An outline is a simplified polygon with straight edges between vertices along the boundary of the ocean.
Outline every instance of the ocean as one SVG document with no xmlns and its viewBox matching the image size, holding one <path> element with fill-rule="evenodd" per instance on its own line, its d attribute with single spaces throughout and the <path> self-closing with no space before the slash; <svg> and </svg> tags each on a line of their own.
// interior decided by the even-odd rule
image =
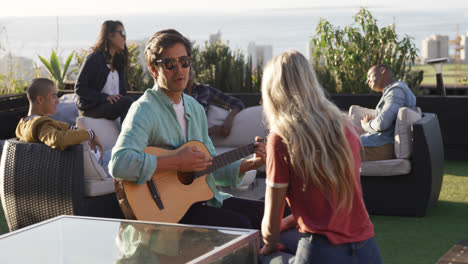
<svg viewBox="0 0 468 264">
<path fill-rule="evenodd" d="M 203 13 L 143 14 L 100 16 L 29 17 L 18 17 L 0 18 L 0 58 L 7 53 L 37 60 L 37 55 L 49 57 L 52 48 L 58 48 L 59 54 L 66 57 L 72 50 L 87 49 L 96 41 L 101 23 L 107 19 L 117 19 L 123 22 L 128 35 L 127 40 L 143 43 L 156 31 L 167 28 L 175 28 L 197 44 L 203 46 L 209 35 L 221 31 L 221 41 L 228 42 L 231 49 L 239 49 L 246 52 L 248 44 L 253 41 L 257 44 L 264 45 L 272 45 L 274 56 L 288 49 L 295 49 L 305 54 L 306 50 L 306 44 L 314 34 L 317 23 L 321 17 L 328 20 L 334 25 L 342 27 L 353 23 L 353 17 L 358 11 L 359 7 L 344 7 L 346 8 L 296 9 L 282 9 L 244 12 L 240 13 Z M 433 34 L 448 35 L 450 39 L 455 39 L 457 26 L 461 34 L 467 34 L 468 28 L 468 9 L 449 8 L 441 10 L 413 10 L 381 8 L 370 8 L 380 27 L 395 23 L 397 32 L 400 37 L 407 35 L 413 38 L 417 48 L 421 50 L 421 43 L 423 39 Z"/>
</svg>

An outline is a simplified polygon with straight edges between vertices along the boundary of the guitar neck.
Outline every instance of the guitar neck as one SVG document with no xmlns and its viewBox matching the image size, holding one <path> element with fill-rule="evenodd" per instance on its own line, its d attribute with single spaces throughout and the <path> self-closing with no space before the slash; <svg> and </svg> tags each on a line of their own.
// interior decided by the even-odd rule
<svg viewBox="0 0 468 264">
<path fill-rule="evenodd" d="M 255 152 L 254 144 L 252 143 L 250 144 L 249 144 L 233 150 L 225 152 L 213 158 L 212 165 L 206 168 L 205 170 L 198 172 L 193 173 L 194 178 L 195 177 L 200 177 L 202 176 L 210 173 L 235 161 L 247 156 Z"/>
</svg>

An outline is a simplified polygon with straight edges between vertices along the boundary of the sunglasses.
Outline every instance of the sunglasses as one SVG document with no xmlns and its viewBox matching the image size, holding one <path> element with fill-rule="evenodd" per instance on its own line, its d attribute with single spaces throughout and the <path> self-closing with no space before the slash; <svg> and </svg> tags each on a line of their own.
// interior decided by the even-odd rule
<svg viewBox="0 0 468 264">
<path fill-rule="evenodd" d="M 126 37 L 126 34 L 125 30 L 117 30 L 113 32 L 118 32 L 122 37 Z"/>
<path fill-rule="evenodd" d="M 172 58 L 168 58 L 160 60 L 157 60 L 156 63 L 162 63 L 164 66 L 166 70 L 172 70 L 176 68 L 177 63 L 181 63 L 180 64 L 182 68 L 187 68 L 191 66 L 192 58 L 189 56 L 182 56 L 177 59 Z"/>
</svg>

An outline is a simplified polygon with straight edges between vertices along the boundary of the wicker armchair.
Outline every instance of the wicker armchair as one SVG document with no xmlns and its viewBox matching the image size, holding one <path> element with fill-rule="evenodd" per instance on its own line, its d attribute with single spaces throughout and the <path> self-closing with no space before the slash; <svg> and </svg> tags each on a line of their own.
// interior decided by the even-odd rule
<svg viewBox="0 0 468 264">
<path fill-rule="evenodd" d="M 444 173 L 444 152 L 442 138 L 437 115 L 430 113 L 424 113 L 423 118 L 412 124 L 412 144 L 413 154 L 411 160 L 411 171 L 409 174 L 390 176 L 361 175 L 361 180 L 364 198 L 367 209 L 370 214 L 405 216 L 423 216 L 427 215 L 437 202 L 441 189 Z"/>
<path fill-rule="evenodd" d="M 0 197 L 8 226 L 11 231 L 61 215 L 75 215 L 118 218 L 124 218 L 114 193 L 110 194 L 92 197 L 84 197 L 83 147 L 79 145 L 72 146 L 64 151 L 58 151 L 40 143 L 29 143 L 21 142 L 15 139 L 10 139 L 5 141 L 0 166 Z"/>
</svg>

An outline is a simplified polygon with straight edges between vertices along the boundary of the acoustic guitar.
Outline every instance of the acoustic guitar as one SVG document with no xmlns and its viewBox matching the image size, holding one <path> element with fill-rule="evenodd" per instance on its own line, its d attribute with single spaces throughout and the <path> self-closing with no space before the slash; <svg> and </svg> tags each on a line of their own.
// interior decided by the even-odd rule
<svg viewBox="0 0 468 264">
<path fill-rule="evenodd" d="M 139 220 L 176 223 L 183 217 L 192 204 L 197 202 L 210 200 L 215 195 L 206 182 L 206 176 L 210 173 L 233 162 L 249 155 L 255 152 L 253 143 L 235 149 L 221 154 L 213 158 L 212 165 L 199 172 L 191 172 L 167 171 L 153 174 L 152 179 L 145 184 L 139 185 L 134 182 L 115 179 L 115 184 L 116 194 L 121 208 L 126 218 Z M 145 148 L 144 152 L 158 157 L 173 155 L 182 149 L 188 146 L 195 146 L 207 155 L 211 155 L 204 144 L 198 141 L 189 141 L 177 149 L 173 150 L 168 150 L 155 147 L 149 147 Z"/>
</svg>

